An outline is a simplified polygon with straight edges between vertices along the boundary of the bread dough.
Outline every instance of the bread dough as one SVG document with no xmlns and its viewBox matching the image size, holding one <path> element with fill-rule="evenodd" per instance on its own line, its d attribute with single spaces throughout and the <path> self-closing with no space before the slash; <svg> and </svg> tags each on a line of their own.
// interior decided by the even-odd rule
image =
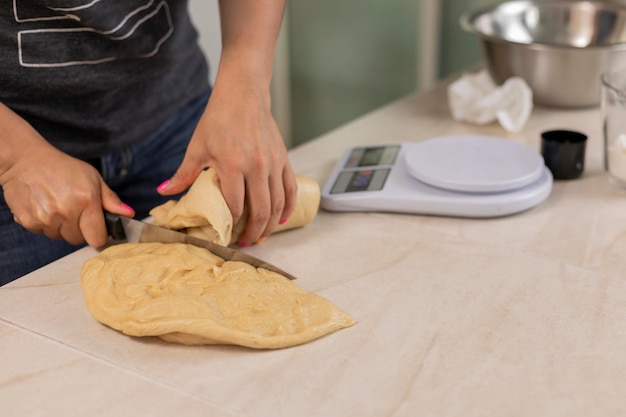
<svg viewBox="0 0 626 417">
<path fill-rule="evenodd" d="M 150 211 L 154 224 L 159 226 L 181 231 L 225 246 L 235 242 L 245 227 L 248 212 L 246 207 L 240 223 L 233 229 L 233 218 L 221 191 L 215 169 L 209 169 L 202 172 L 184 196 L 178 201 L 171 201 L 156 207 Z M 313 220 L 317 213 L 321 195 L 319 185 L 316 181 L 302 176 L 296 176 L 298 189 L 296 207 L 286 223 L 279 225 L 274 229 L 274 233 L 307 225 Z"/>
<path fill-rule="evenodd" d="M 140 243 L 135 244 L 126 243 L 111 246 L 84 264 L 81 274 L 81 283 L 88 310 L 98 321 L 131 336 L 157 336 L 167 341 L 193 345 L 208 344 L 233 344 L 255 348 L 276 349 L 302 344 L 354 324 L 354 320 L 326 299 L 302 289 L 282 275 L 241 262 L 225 261 L 205 249 L 186 244 Z"/>
<path fill-rule="evenodd" d="M 225 261 L 203 248 L 182 244 L 142 243 L 116 245 L 106 249 L 83 265 L 81 281 L 88 310 L 97 320 L 111 327 L 133 336 L 157 336 L 167 341 L 188 344 L 234 344 L 256 348 L 281 348 L 301 344 L 354 324 L 354 320 L 326 299 L 303 290 L 284 276 L 241 262 Z M 232 216 L 221 192 L 215 170 L 211 169 L 202 172 L 186 194 L 177 202 L 172 200 L 150 211 L 156 225 L 182 231 L 224 246 L 236 241 L 245 226 L 247 215 L 246 209 L 238 226 L 234 229 Z M 275 232 L 303 226 L 311 222 L 317 213 L 320 200 L 320 191 L 318 183 L 305 177 L 296 177 L 298 188 L 296 208 L 286 223 L 277 227 Z"/>
</svg>

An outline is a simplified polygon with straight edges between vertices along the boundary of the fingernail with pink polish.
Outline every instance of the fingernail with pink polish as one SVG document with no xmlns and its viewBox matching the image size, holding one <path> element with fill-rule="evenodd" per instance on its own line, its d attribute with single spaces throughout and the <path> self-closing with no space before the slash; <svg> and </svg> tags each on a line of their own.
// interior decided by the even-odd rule
<svg viewBox="0 0 626 417">
<path fill-rule="evenodd" d="M 135 210 L 133 209 L 128 205 L 124 203 L 122 203 L 122 207 L 125 208 L 123 209 L 130 213 L 135 213 Z"/>
<path fill-rule="evenodd" d="M 285 224 L 289 219 L 288 218 L 284 218 L 280 220 L 279 223 L 281 225 Z"/>
<path fill-rule="evenodd" d="M 243 242 L 238 242 L 238 245 L 241 247 L 250 247 L 251 245 L 251 243 Z"/>
<path fill-rule="evenodd" d="M 170 184 L 170 180 L 166 180 L 157 187 L 157 191 L 161 192 L 165 190 L 169 185 Z"/>
</svg>

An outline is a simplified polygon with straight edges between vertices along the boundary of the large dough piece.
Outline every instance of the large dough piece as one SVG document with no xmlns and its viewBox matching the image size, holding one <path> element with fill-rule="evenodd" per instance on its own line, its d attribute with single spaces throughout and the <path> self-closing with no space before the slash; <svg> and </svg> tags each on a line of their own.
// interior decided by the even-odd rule
<svg viewBox="0 0 626 417">
<path fill-rule="evenodd" d="M 157 336 L 167 341 L 188 344 L 233 344 L 256 348 L 283 348 L 305 343 L 356 323 L 353 319 L 323 297 L 305 291 L 284 276 L 240 262 L 225 261 L 204 249 L 185 244 L 142 243 L 136 244 L 126 243 L 109 247 L 83 265 L 81 276 L 81 282 L 88 310 L 98 321 L 131 336 Z"/>
<path fill-rule="evenodd" d="M 240 222 L 234 227 L 231 213 L 221 192 L 218 179 L 214 168 L 202 172 L 184 196 L 178 201 L 170 201 L 154 208 L 150 213 L 154 220 L 155 225 L 181 231 L 203 239 L 207 239 L 224 246 L 236 242 L 246 224 L 247 210 L 245 210 Z M 321 195 L 319 185 L 316 181 L 302 176 L 296 176 L 298 189 L 296 206 L 292 214 L 287 222 L 274 228 L 274 233 L 307 225 L 313 220 L 317 213 Z"/>
</svg>

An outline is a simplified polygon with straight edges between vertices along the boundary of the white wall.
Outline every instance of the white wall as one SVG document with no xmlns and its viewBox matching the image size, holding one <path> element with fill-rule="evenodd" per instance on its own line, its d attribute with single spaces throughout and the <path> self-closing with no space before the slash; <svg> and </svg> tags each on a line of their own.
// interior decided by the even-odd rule
<svg viewBox="0 0 626 417">
<path fill-rule="evenodd" d="M 219 13 L 217 0 L 189 0 L 189 6 L 192 19 L 200 35 L 200 43 L 203 50 L 209 61 L 211 69 L 210 78 L 211 83 L 214 83 L 220 57 L 221 45 L 221 39 L 219 19 Z"/>
</svg>

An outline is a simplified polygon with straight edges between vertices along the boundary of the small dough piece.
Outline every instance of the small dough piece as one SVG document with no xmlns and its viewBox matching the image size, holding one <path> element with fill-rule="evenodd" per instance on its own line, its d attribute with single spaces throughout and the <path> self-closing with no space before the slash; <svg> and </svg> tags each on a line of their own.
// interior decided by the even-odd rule
<svg viewBox="0 0 626 417">
<path fill-rule="evenodd" d="M 81 274 L 81 283 L 88 310 L 96 320 L 131 336 L 157 336 L 167 341 L 191 345 L 212 344 L 232 344 L 261 349 L 275 349 L 299 345 L 354 324 L 354 320 L 325 298 L 304 290 L 282 275 L 241 262 L 225 261 L 205 249 L 185 244 L 141 243 L 112 245 L 84 264 Z"/>
<path fill-rule="evenodd" d="M 221 192 L 218 179 L 214 169 L 210 169 L 202 172 L 184 196 L 178 201 L 171 200 L 151 210 L 149 214 L 153 216 L 155 225 L 181 231 L 201 238 L 209 240 L 226 247 L 230 242 L 232 234 L 233 222 L 232 216 Z"/>
<path fill-rule="evenodd" d="M 246 207 L 239 223 L 233 228 L 233 219 L 219 186 L 219 181 L 213 168 L 202 172 L 187 192 L 178 202 L 171 201 L 156 207 L 150 211 L 154 224 L 163 227 L 180 231 L 206 240 L 210 240 L 223 246 L 235 243 L 245 227 L 248 214 Z M 296 207 L 287 222 L 276 227 L 273 232 L 278 232 L 304 226 L 312 222 L 318 211 L 321 195 L 319 184 L 314 180 L 301 176 L 295 176 L 298 185 Z"/>
</svg>

